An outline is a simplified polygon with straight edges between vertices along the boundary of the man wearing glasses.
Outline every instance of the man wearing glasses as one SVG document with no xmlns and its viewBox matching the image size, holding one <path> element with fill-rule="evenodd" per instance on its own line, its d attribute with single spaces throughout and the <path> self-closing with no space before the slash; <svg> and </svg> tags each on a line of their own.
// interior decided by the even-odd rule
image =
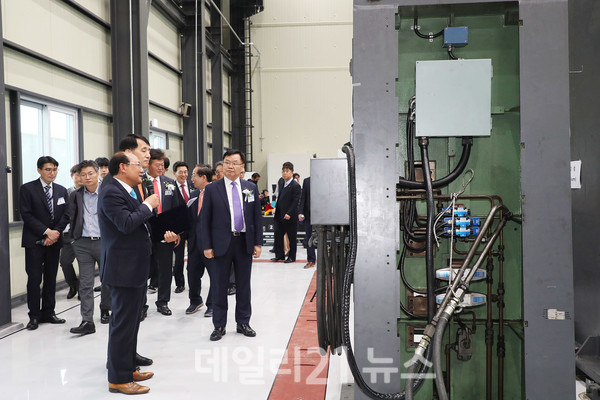
<svg viewBox="0 0 600 400">
<path fill-rule="evenodd" d="M 101 243 L 97 204 L 100 191 L 99 178 L 99 165 L 94 160 L 85 160 L 77 165 L 77 173 L 80 177 L 83 186 L 70 194 L 69 212 L 72 240 L 72 246 L 78 261 L 80 281 L 79 291 L 81 300 L 81 313 L 82 321 L 80 325 L 71 329 L 70 333 L 82 335 L 95 333 L 95 325 L 93 321 L 94 296 L 93 291 L 94 275 L 96 262 L 100 266 L 101 250 Z M 110 298 L 109 288 L 105 284 L 101 290 L 100 308 L 101 312 L 101 323 L 105 324 L 109 322 Z"/>
<path fill-rule="evenodd" d="M 153 214 L 152 210 L 158 206 L 160 198 L 155 194 L 146 197 L 144 202 L 140 204 L 134 189 L 142 180 L 143 169 L 138 158 L 132 153 L 119 152 L 114 155 L 109 163 L 109 171 L 113 178 L 102 186 L 98 200 L 98 211 L 99 225 L 102 238 L 101 277 L 103 285 L 107 285 L 111 293 L 112 319 L 109 330 L 108 353 L 108 371 L 109 391 L 130 394 L 140 394 L 148 392 L 149 388 L 136 383 L 150 378 L 154 375 L 149 372 L 141 372 L 136 369 L 136 357 L 137 339 L 143 303 L 145 299 L 146 285 L 150 264 L 151 240 L 146 222 Z"/>
<path fill-rule="evenodd" d="M 260 257 L 262 246 L 262 215 L 256 184 L 240 179 L 240 172 L 244 169 L 245 157 L 241 151 L 231 150 L 224 153 L 224 178 L 206 186 L 204 190 L 203 203 L 200 213 L 200 235 L 205 257 L 215 261 L 215 283 L 211 282 L 211 291 L 215 288 L 212 300 L 213 304 L 213 324 L 215 328 L 210 337 L 211 342 L 219 340 L 226 334 L 227 310 L 227 290 L 230 269 L 233 264 L 237 289 L 235 317 L 237 324 L 237 332 L 252 338 L 257 334 L 249 325 L 251 314 L 251 296 L 250 287 L 252 256 L 256 258 Z"/>
<path fill-rule="evenodd" d="M 55 312 L 55 302 L 56 280 L 60 250 L 62 246 L 62 233 L 68 223 L 68 194 L 66 188 L 53 182 L 56 178 L 58 170 L 58 163 L 52 156 L 43 156 L 38 159 L 37 168 L 40 178 L 21 186 L 19 202 L 20 212 L 23 222 L 22 245 L 25 249 L 25 256 L 26 272 L 28 276 L 27 287 L 27 299 L 30 320 L 27 326 L 27 330 L 34 330 L 38 328 L 39 323 L 63 324 L 66 320 L 56 317 Z M 43 284 L 40 308 L 40 286 L 43 277 Z"/>
</svg>

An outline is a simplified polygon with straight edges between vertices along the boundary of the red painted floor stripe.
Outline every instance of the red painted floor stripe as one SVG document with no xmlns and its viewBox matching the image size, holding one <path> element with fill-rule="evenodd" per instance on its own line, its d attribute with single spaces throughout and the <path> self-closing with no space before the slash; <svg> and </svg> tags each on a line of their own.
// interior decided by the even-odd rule
<svg viewBox="0 0 600 400">
<path fill-rule="evenodd" d="M 310 301 L 316 290 L 316 272 L 315 272 L 305 298 L 277 375 L 273 384 L 268 400 L 298 400 L 303 399 L 312 400 L 325 399 L 329 360 L 329 353 L 323 357 L 319 354 L 316 315 L 316 298 Z"/>
</svg>

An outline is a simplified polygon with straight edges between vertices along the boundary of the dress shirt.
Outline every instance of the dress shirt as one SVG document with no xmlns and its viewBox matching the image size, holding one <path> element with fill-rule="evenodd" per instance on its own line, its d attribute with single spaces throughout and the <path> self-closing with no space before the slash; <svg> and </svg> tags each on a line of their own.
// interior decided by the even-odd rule
<svg viewBox="0 0 600 400">
<path fill-rule="evenodd" d="M 99 195 L 100 187 L 99 183 L 96 190 L 94 193 L 90 193 L 85 187 L 83 190 L 83 224 L 82 237 L 100 237 L 100 230 L 98 221 L 97 210 L 97 204 Z"/>
<path fill-rule="evenodd" d="M 46 201 L 45 192 L 46 185 L 50 187 L 49 192 L 51 199 L 53 196 L 53 192 L 52 183 L 48 184 L 47 184 L 40 178 L 40 182 L 41 182 L 44 193 L 44 201 Z M 44 235 L 46 235 L 50 229 L 51 228 L 47 228 L 44 232 Z M 65 229 L 66 231 L 66 228 Z"/>
<path fill-rule="evenodd" d="M 234 182 L 225 177 L 223 177 L 227 194 L 230 212 L 231 230 L 233 232 L 235 231 L 234 224 L 234 216 L 232 198 L 232 191 L 233 187 L 231 183 Z M 246 227 L 244 215 L 243 210 L 243 200 L 241 183 L 239 178 L 236 178 L 235 182 L 236 182 L 237 195 L 239 196 L 240 200 L 240 204 L 242 207 L 243 229 L 240 232 L 246 232 Z"/>
<path fill-rule="evenodd" d="M 112 178 L 116 179 L 119 182 L 129 195 L 129 193 L 134 189 L 127 184 L 119 179 L 115 177 Z M 142 204 L 146 205 L 151 212 L 153 210 L 150 204 L 144 201 Z"/>
</svg>

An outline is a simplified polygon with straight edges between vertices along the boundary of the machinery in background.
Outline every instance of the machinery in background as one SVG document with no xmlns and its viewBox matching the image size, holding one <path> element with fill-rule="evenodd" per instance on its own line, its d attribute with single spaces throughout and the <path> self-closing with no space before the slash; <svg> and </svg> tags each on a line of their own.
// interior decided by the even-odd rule
<svg viewBox="0 0 600 400">
<path fill-rule="evenodd" d="M 355 0 L 355 27 L 353 63 L 355 125 L 351 142 L 343 147 L 348 163 L 311 164 L 311 176 L 321 175 L 323 186 L 313 192 L 313 201 L 330 205 L 322 219 L 312 219 L 319 233 L 317 306 L 320 346 L 340 355 L 345 350 L 357 387 L 356 399 L 562 399 L 571 396 L 574 383 L 572 301 L 572 278 L 570 250 L 542 221 L 542 215 L 551 216 L 552 206 L 541 201 L 568 203 L 568 169 L 557 169 L 569 156 L 557 153 L 557 146 L 569 145 L 564 119 L 568 120 L 568 106 L 552 110 L 537 105 L 547 99 L 532 99 L 529 90 L 539 93 L 539 85 L 568 79 L 568 75 L 537 71 L 535 78 L 530 71 L 557 57 L 531 49 L 542 42 L 536 34 L 551 21 L 565 27 L 565 3 L 483 1 L 469 4 L 443 4 L 439 1 L 400 1 L 381 4 Z M 354 301 L 354 342 L 350 337 L 349 320 L 351 293 Z M 553 50 L 564 56 L 564 37 L 559 34 Z M 570 238 L 571 224 L 560 218 L 561 232 Z M 552 150 L 553 160 L 539 158 L 544 148 Z M 333 220 L 327 217 L 338 212 L 350 218 Z M 547 95 L 560 94 L 560 83 Z M 339 193 L 347 183 L 346 197 Z"/>
</svg>

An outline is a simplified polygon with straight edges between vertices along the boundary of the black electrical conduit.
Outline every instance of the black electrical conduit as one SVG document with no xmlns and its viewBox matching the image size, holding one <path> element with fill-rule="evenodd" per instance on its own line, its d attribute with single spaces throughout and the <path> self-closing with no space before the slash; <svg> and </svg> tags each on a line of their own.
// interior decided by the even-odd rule
<svg viewBox="0 0 600 400">
<path fill-rule="evenodd" d="M 464 170 L 468 162 L 473 142 L 473 137 L 463 137 L 462 142 L 463 150 L 459 161 L 453 171 L 445 177 L 431 182 L 433 189 L 436 189 L 447 185 L 456 179 Z M 412 189 L 426 189 L 425 182 L 416 182 L 399 178 L 399 186 Z"/>
<path fill-rule="evenodd" d="M 427 217 L 426 252 L 426 277 L 427 299 L 428 321 L 431 322 L 436 311 L 435 290 L 434 248 L 434 240 L 435 229 L 434 224 L 435 215 L 432 180 L 429 165 L 428 145 L 429 141 L 426 137 L 419 138 L 419 145 L 421 149 L 422 165 L 423 172 L 426 189 Z"/>
<path fill-rule="evenodd" d="M 351 243 L 349 251 L 349 255 L 346 260 L 346 266 L 343 283 L 343 302 L 342 306 L 343 322 L 343 343 L 346 349 L 346 354 L 350 369 L 357 385 L 365 395 L 372 399 L 403 400 L 406 395 L 406 390 L 398 393 L 381 393 L 372 389 L 364 380 L 355 359 L 350 338 L 349 323 L 351 286 L 353 282 L 353 277 L 356 260 L 358 236 L 357 229 L 356 192 L 355 161 L 354 150 L 349 142 L 342 149 L 347 156 L 348 162 L 348 175 L 350 195 L 350 231 Z M 416 390 L 421 386 L 424 381 L 423 379 L 415 380 L 411 389 Z M 427 365 L 421 363 L 421 368 L 418 374 L 425 374 L 428 369 Z M 425 353 L 427 360 L 431 360 L 431 352 L 429 348 Z"/>
<path fill-rule="evenodd" d="M 431 39 L 436 38 L 440 36 L 444 33 L 444 29 L 434 34 L 428 34 L 426 35 L 420 32 L 418 28 L 418 18 L 415 14 L 414 19 L 413 30 L 418 37 L 426 39 Z"/>
</svg>

